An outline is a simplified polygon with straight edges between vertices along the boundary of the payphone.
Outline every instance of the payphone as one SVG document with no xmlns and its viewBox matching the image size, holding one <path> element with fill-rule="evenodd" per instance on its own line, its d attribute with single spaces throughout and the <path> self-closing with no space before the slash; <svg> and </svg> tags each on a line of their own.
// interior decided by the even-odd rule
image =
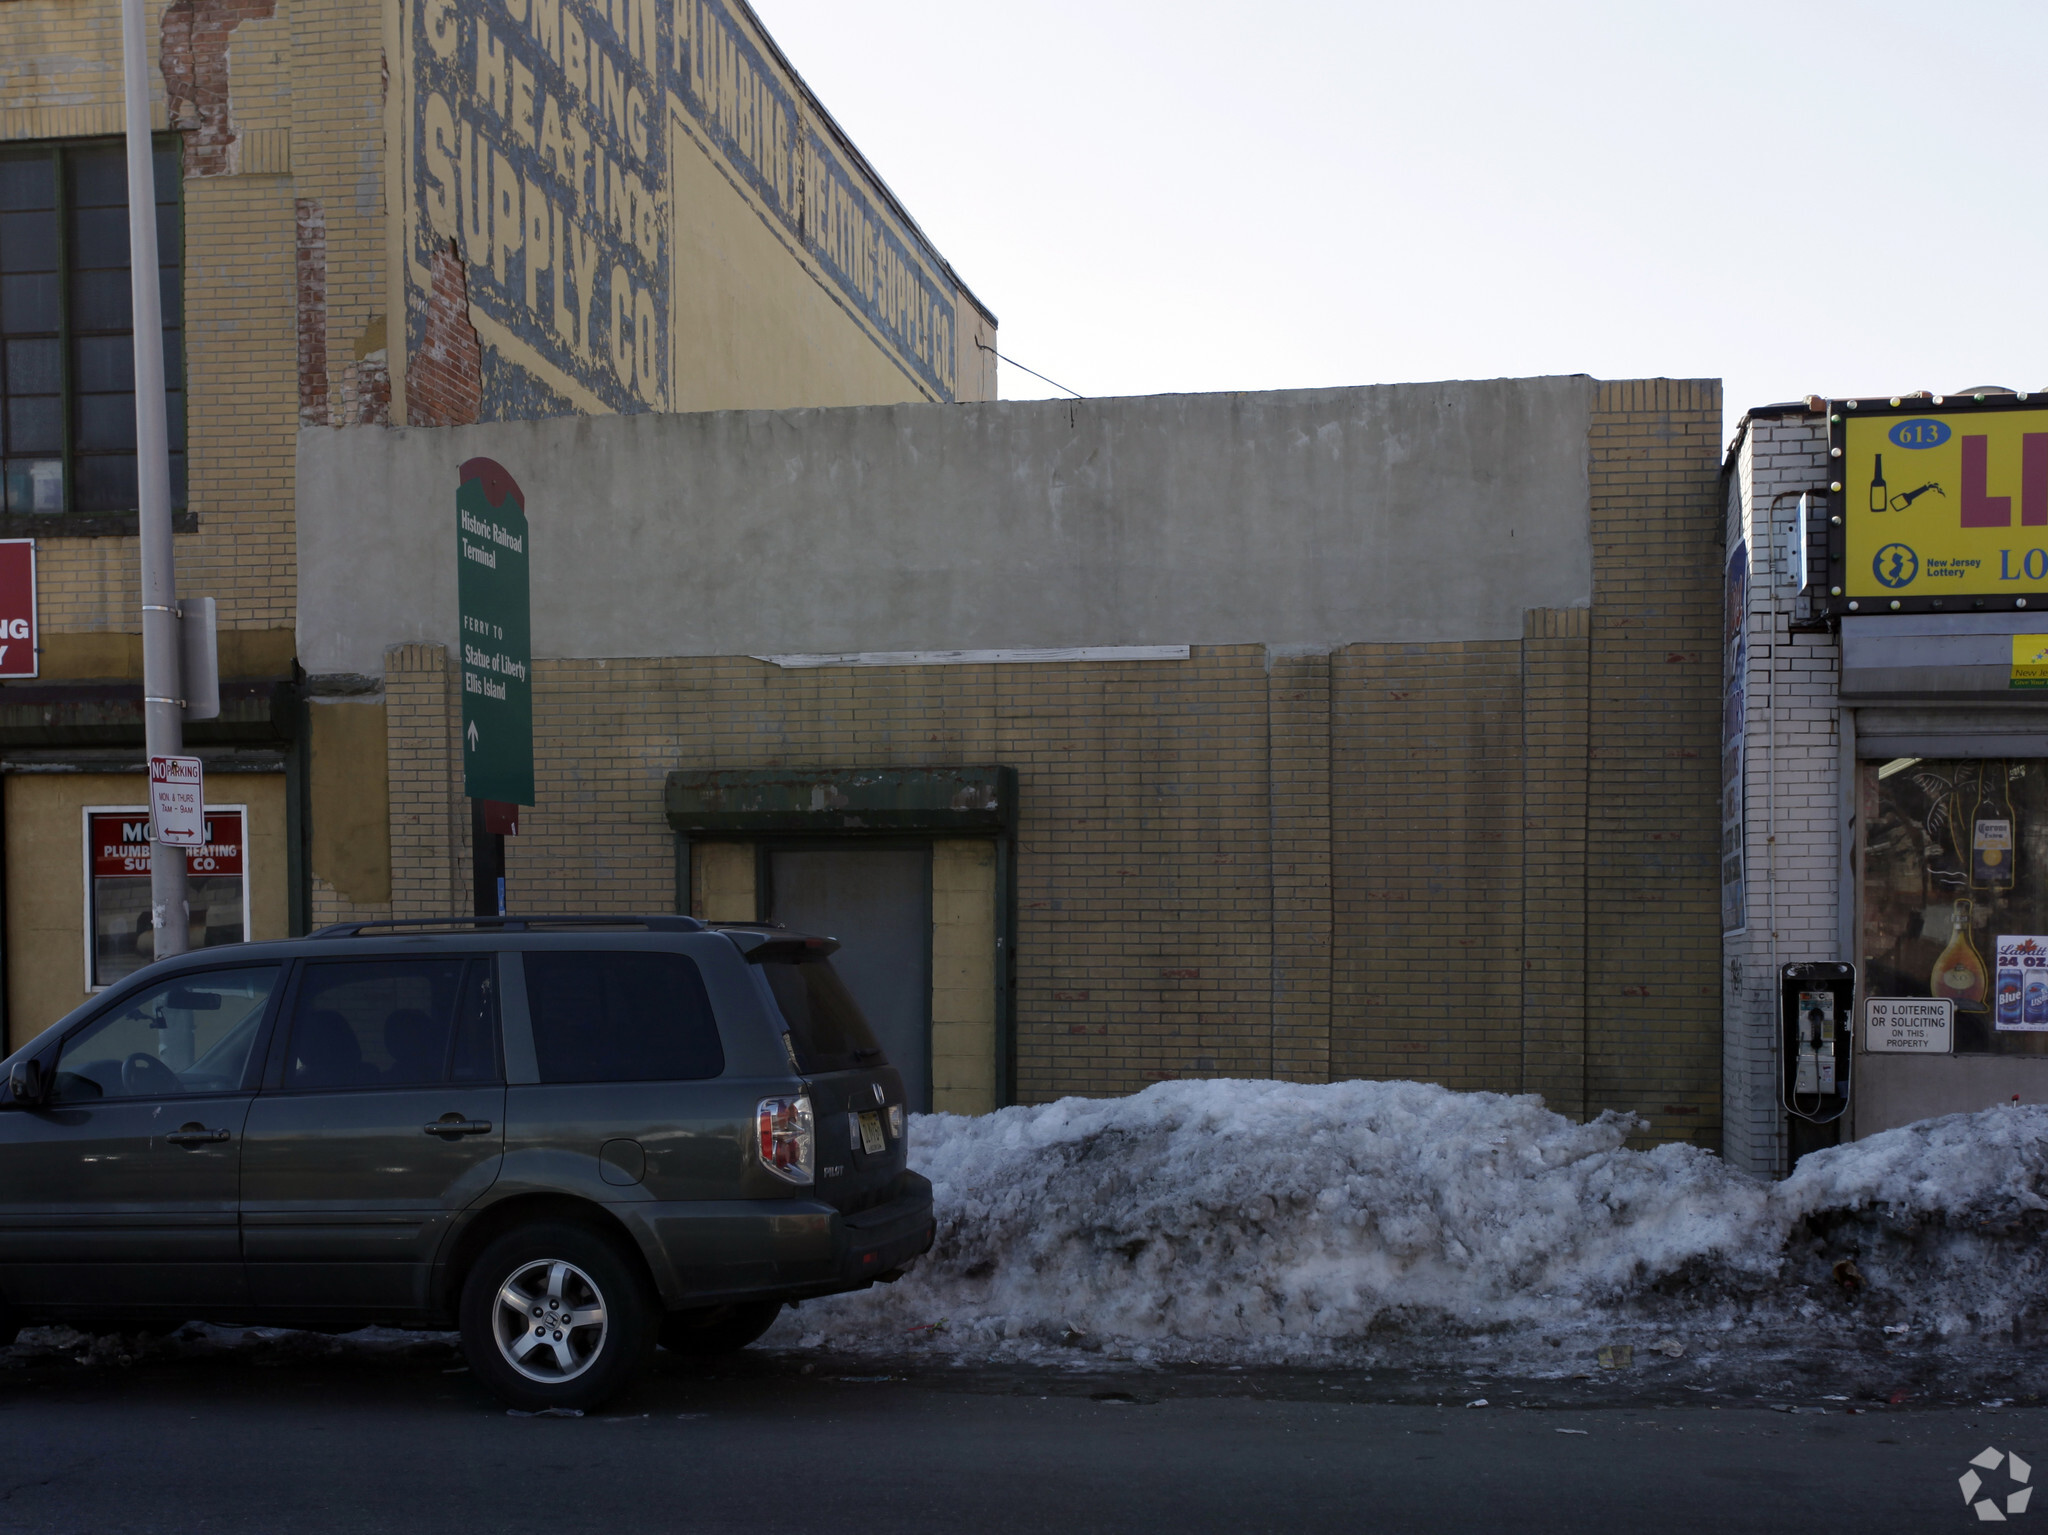
<svg viewBox="0 0 2048 1535">
<path fill-rule="evenodd" d="M 1781 966 L 1782 1103 L 1788 1117 L 1788 1150 L 1793 1163 L 1806 1152 L 1840 1142 L 1839 1123 L 1849 1108 L 1851 1090 L 1855 968 L 1847 963 L 1794 963 Z"/>
</svg>

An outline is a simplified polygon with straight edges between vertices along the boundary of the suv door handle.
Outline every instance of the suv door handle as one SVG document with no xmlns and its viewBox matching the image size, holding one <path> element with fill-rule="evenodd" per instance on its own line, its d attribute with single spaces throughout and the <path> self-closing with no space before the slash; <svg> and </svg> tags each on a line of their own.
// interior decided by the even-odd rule
<svg viewBox="0 0 2048 1535">
<path fill-rule="evenodd" d="M 450 1117 L 423 1125 L 424 1134 L 449 1137 L 489 1133 L 494 1126 L 490 1120 L 468 1120 L 455 1117 Z"/>
<path fill-rule="evenodd" d="M 230 1138 L 230 1133 L 226 1128 L 210 1129 L 195 1123 L 191 1123 L 165 1135 L 166 1143 L 187 1147 L 193 1147 L 211 1143 L 227 1142 Z"/>
</svg>

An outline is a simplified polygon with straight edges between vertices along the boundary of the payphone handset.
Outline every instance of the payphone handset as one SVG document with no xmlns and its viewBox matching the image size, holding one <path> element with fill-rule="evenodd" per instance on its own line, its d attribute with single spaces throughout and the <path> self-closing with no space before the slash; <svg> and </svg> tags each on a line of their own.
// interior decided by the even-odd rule
<svg viewBox="0 0 2048 1535">
<path fill-rule="evenodd" d="M 1787 1112 L 1815 1123 L 1830 1123 L 1846 1112 L 1850 1096 L 1851 1048 L 1855 981 L 1854 966 L 1837 963 L 1785 964 L 1780 971 L 1785 1104 Z"/>
</svg>

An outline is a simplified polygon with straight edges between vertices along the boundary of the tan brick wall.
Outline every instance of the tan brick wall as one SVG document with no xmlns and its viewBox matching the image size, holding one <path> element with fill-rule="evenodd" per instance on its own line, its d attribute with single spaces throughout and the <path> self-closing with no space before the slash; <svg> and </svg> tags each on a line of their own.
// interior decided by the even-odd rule
<svg viewBox="0 0 2048 1535">
<path fill-rule="evenodd" d="M 188 406 L 190 505 L 199 520 L 199 532 L 178 538 L 176 553 L 179 590 L 217 596 L 224 627 L 289 627 L 295 622 L 294 441 L 297 428 L 292 183 L 283 176 L 237 176 L 185 182 Z M 133 585 L 120 593 L 117 626 L 132 627 Z M 75 540 L 50 544 L 68 550 Z"/>
<path fill-rule="evenodd" d="M 1332 962 L 1334 929 L 1332 861 L 1331 657 L 1315 655 L 1269 658 L 1267 700 L 1271 937 L 1272 1075 L 1298 1081 L 1328 1081 L 1332 1071 Z"/>
<path fill-rule="evenodd" d="M 1587 979 L 1589 1108 L 1631 1107 L 1650 1116 L 1657 1136 L 1718 1142 L 1721 1108 L 1718 840 L 1720 635 L 1723 538 L 1718 472 L 1722 405 L 1717 381 L 1648 380 L 1602 384 L 1592 428 L 1591 481 L 1596 584 L 1590 654 Z"/>
<path fill-rule="evenodd" d="M 1526 615 L 1522 654 L 1522 945 L 1522 1090 L 1540 1093 L 1553 1108 L 1579 1116 L 1586 1111 L 1586 951 L 1589 659 L 1591 616 L 1588 610 L 1538 610 Z"/>
<path fill-rule="evenodd" d="M 1332 832 L 1335 924 L 1333 1071 L 1340 1077 L 1420 1077 L 1465 1089 L 1519 1090 L 1521 1059 L 1521 644 L 1516 641 L 1351 646 L 1333 658 Z"/>
</svg>

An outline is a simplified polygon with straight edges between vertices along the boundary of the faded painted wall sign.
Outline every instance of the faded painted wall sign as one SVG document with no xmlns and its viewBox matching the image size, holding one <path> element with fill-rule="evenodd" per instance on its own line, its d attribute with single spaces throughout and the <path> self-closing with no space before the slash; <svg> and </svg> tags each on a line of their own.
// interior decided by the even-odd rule
<svg viewBox="0 0 2048 1535">
<path fill-rule="evenodd" d="M 678 110 L 706 130 L 785 226 L 821 263 L 845 298 L 885 334 L 913 370 L 942 400 L 954 399 L 956 310 L 953 289 L 939 278 L 944 268 L 911 229 L 887 209 L 851 150 L 823 127 L 787 72 L 722 0 L 678 0 L 672 88 Z"/>
<path fill-rule="evenodd" d="M 459 625 L 461 636 L 462 735 L 465 793 L 469 798 L 534 805 L 528 528 L 521 491 L 509 473 L 489 458 L 474 458 L 461 465 L 457 525 Z"/>
<path fill-rule="evenodd" d="M 412 84 L 409 120 L 408 352 L 417 357 L 426 344 L 437 254 L 460 252 L 468 307 L 484 350 L 482 419 L 663 408 L 675 391 L 669 329 L 674 260 L 670 121 L 723 159 L 766 218 L 879 343 L 936 399 L 954 399 L 957 293 L 945 267 L 812 102 L 743 9 L 723 0 L 406 0 Z"/>
</svg>

